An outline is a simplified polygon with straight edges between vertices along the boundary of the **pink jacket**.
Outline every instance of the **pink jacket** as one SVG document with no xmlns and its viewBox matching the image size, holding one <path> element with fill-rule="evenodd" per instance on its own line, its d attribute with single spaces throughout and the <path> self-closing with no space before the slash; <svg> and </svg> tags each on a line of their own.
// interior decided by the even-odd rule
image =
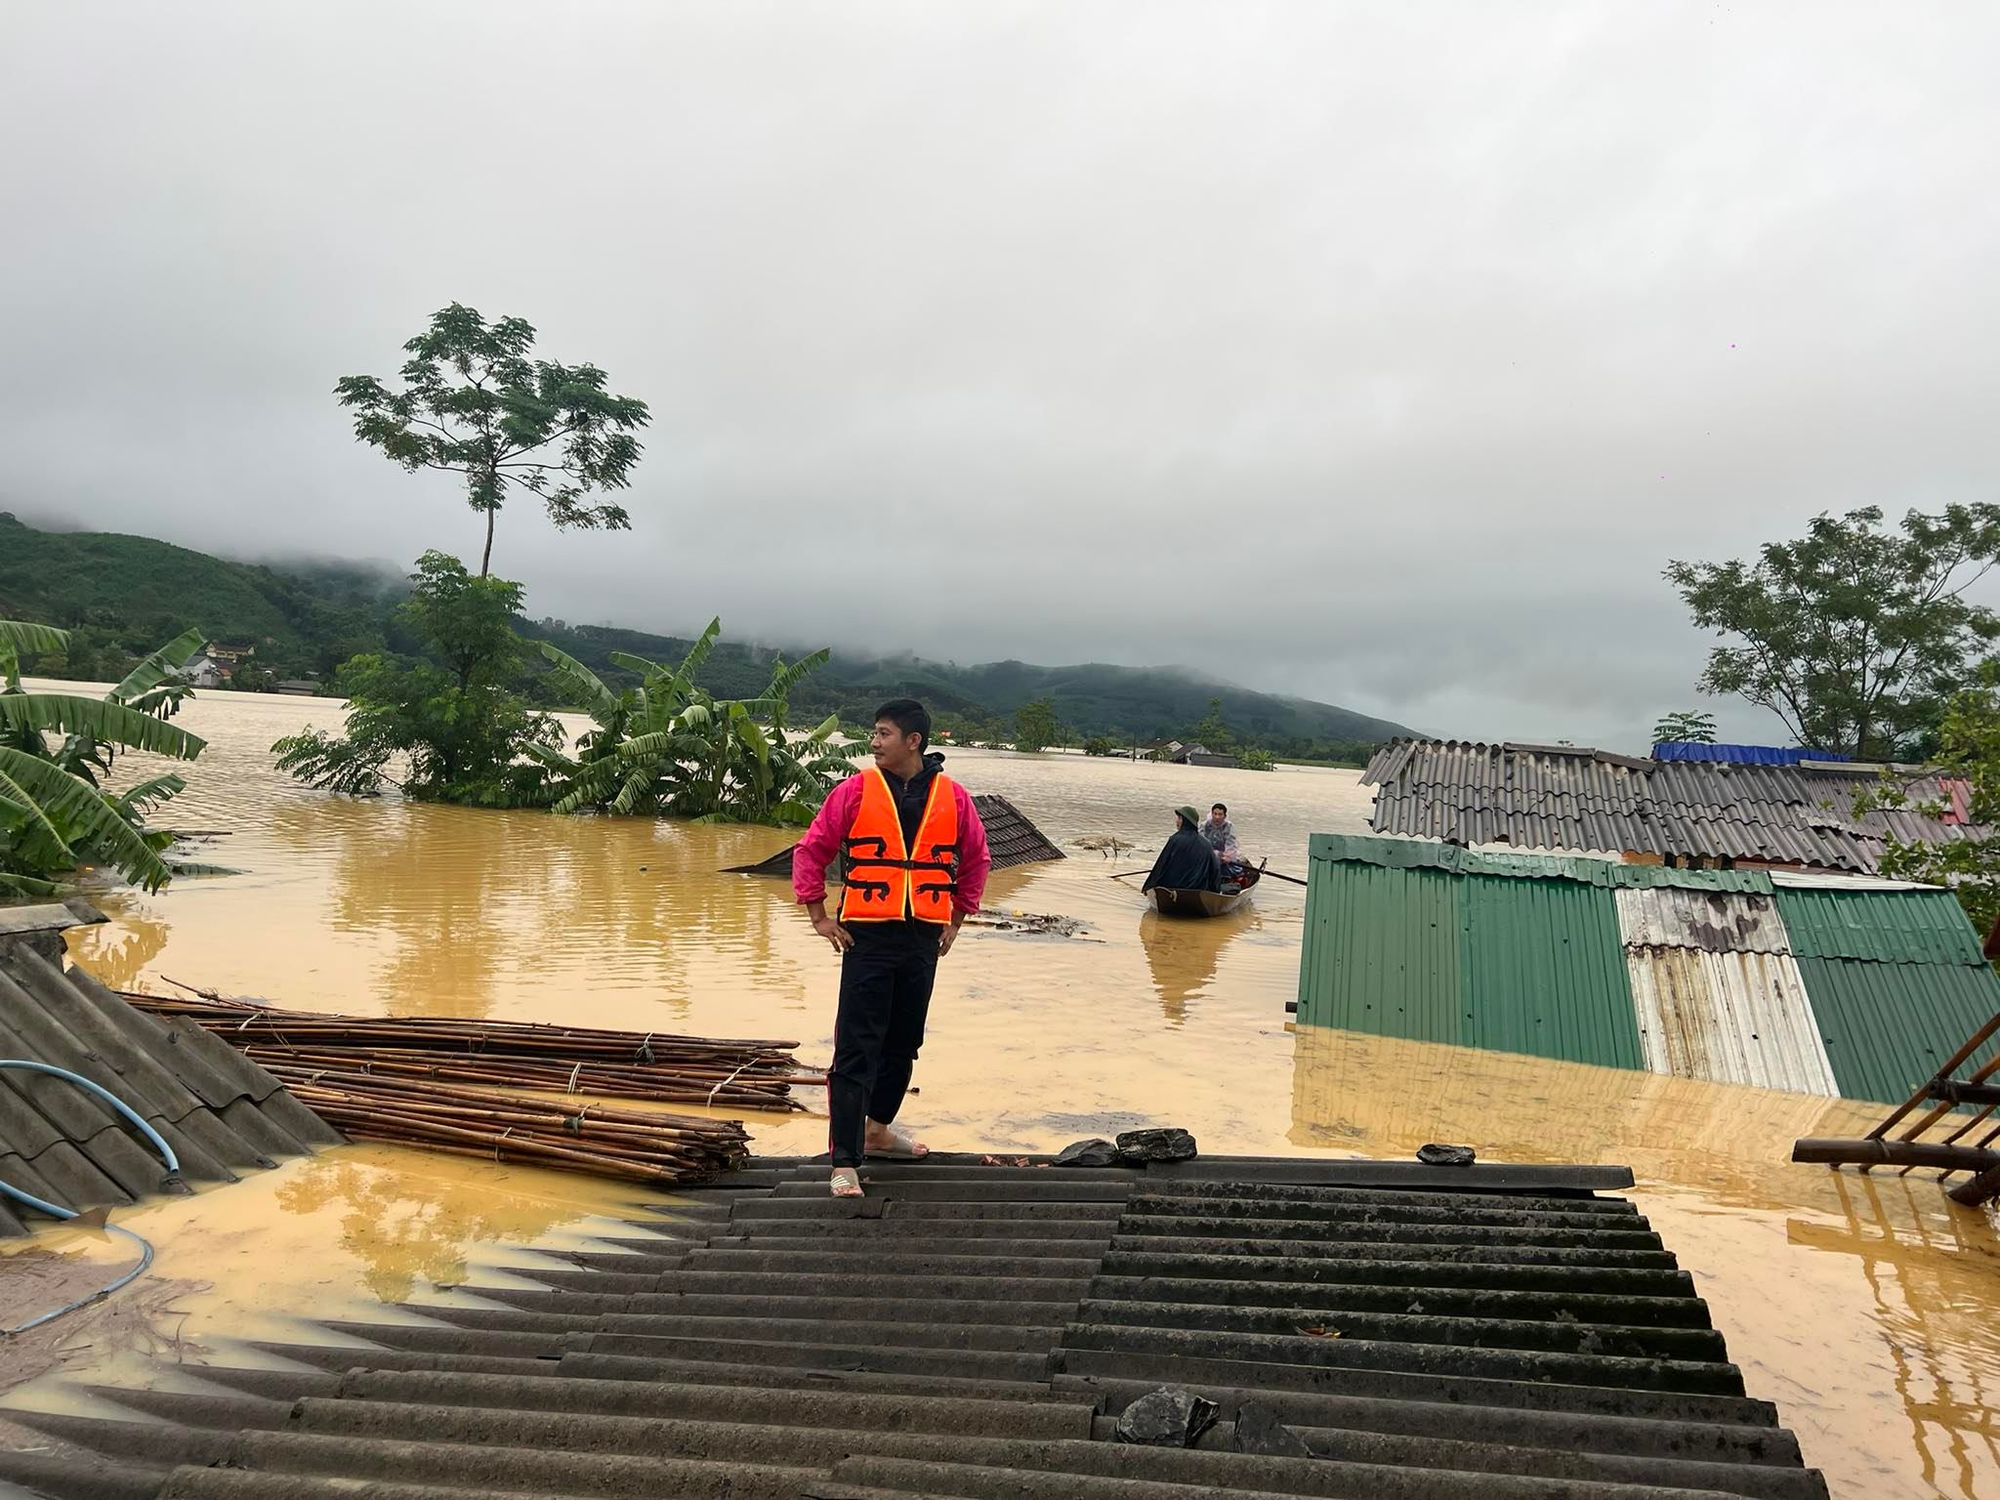
<svg viewBox="0 0 2000 1500">
<path fill-rule="evenodd" d="M 852 827 L 860 806 L 864 773 L 851 776 L 833 789 L 793 854 L 792 877 L 796 900 L 802 904 L 826 899 L 825 872 Z M 960 916 L 977 913 L 992 863 L 985 832 L 970 794 L 955 780 L 951 784 L 956 801 L 960 846 L 954 909 Z"/>
</svg>

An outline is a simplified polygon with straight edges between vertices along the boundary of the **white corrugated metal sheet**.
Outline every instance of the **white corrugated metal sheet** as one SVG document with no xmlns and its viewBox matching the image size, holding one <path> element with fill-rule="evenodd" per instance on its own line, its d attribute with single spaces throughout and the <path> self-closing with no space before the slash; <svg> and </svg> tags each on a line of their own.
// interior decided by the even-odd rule
<svg viewBox="0 0 2000 1500">
<path fill-rule="evenodd" d="M 1834 1097 L 1838 1088 L 1796 960 L 1782 952 L 1708 952 L 1688 946 L 1627 946 L 1626 955 L 1637 1021 L 1648 1069 L 1666 1075 L 1759 1086 Z"/>
<path fill-rule="evenodd" d="M 1791 945 L 1773 898 L 1765 894 L 1693 890 L 1668 887 L 1618 889 L 1615 894 L 1622 942 L 1628 947 L 1672 947 L 1714 952 L 1790 953 Z"/>
</svg>

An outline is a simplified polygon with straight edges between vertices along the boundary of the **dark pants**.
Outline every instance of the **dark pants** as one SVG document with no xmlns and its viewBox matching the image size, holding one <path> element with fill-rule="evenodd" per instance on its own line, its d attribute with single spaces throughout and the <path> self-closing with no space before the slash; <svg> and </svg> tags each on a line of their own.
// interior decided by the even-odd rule
<svg viewBox="0 0 2000 1500">
<path fill-rule="evenodd" d="M 866 1120 L 892 1124 L 900 1110 L 923 1038 L 938 956 L 940 926 L 912 921 L 852 924 L 855 945 L 843 956 L 833 1058 L 829 1074 L 830 1152 L 832 1166 L 860 1166 L 864 1156 Z"/>
</svg>

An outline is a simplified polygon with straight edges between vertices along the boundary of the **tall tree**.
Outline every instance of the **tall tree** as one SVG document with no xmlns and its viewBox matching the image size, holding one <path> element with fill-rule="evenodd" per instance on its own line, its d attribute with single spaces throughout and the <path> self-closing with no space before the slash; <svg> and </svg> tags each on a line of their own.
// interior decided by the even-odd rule
<svg viewBox="0 0 2000 1500">
<path fill-rule="evenodd" d="M 1953 695 L 1942 718 L 1933 760 L 1940 778 L 1965 782 L 1965 821 L 1976 826 L 2000 827 L 2000 662 L 1983 662 L 1972 685 Z M 1950 887 L 1981 935 L 1990 932 L 2000 914 L 2000 837 L 1905 842 L 1892 830 L 1887 834 L 1880 868 L 1883 875 Z M 1856 795 L 1854 811 L 1858 817 L 1877 809 L 1907 809 L 1941 821 L 1951 813 L 1947 803 L 1913 797 L 1910 783 L 1886 771 L 1881 780 Z"/>
<path fill-rule="evenodd" d="M 1052 701 L 1047 698 L 1039 698 L 1021 706 L 1016 713 L 1016 748 L 1023 751 L 1041 751 L 1054 741 L 1058 732 L 1057 715 Z"/>
<path fill-rule="evenodd" d="M 342 377 L 334 388 L 342 405 L 355 409 L 354 434 L 411 472 L 426 468 L 464 475 L 470 507 L 487 521 L 480 578 L 489 575 L 496 515 L 514 489 L 538 496 L 558 528 L 629 529 L 629 514 L 614 502 L 589 503 L 587 496 L 624 488 L 642 450 L 633 432 L 650 420 L 645 403 L 607 392 L 605 372 L 588 363 L 574 366 L 529 358 L 537 331 L 523 319 L 503 317 L 489 324 L 474 309 L 455 303 L 433 315 L 427 331 L 407 341 L 399 391 L 368 375 Z"/>
<path fill-rule="evenodd" d="M 1973 654 L 2000 638 L 2000 616 L 1967 600 L 1966 591 L 2000 559 L 2000 505 L 1953 505 L 1935 516 L 1909 511 L 1898 535 L 1883 528 L 1880 506 L 1814 518 L 1804 539 L 1763 546 L 1755 564 L 1672 561 L 1664 573 L 1690 608 L 1696 625 L 1739 641 L 1714 648 L 1698 685 L 1704 693 L 1739 695 L 1777 714 L 1800 743 L 1870 759 L 1890 759 L 1937 721 Z"/>
<path fill-rule="evenodd" d="M 1666 714 L 1655 725 L 1652 732 L 1653 744 L 1677 742 L 1684 743 L 1715 744 L 1716 740 L 1716 723 L 1713 715 L 1700 711 L 1682 710 Z"/>
</svg>

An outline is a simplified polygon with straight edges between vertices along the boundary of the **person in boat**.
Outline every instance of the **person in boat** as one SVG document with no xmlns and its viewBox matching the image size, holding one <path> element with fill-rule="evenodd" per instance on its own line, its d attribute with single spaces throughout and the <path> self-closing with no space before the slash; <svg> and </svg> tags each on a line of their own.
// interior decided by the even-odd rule
<svg viewBox="0 0 2000 1500">
<path fill-rule="evenodd" d="M 1212 806 L 1209 817 L 1201 826 L 1202 834 L 1215 850 L 1220 861 L 1225 887 L 1241 885 L 1246 865 L 1226 805 L 1218 802 Z"/>
<path fill-rule="evenodd" d="M 918 701 L 898 698 L 878 709 L 870 740 L 873 765 L 835 786 L 793 854 L 793 887 L 816 932 L 841 956 L 841 983 L 829 1078 L 831 1191 L 835 1197 L 861 1197 L 860 1167 L 866 1157 L 920 1160 L 930 1149 L 896 1123 L 924 1037 L 937 961 L 952 949 L 965 917 L 978 911 L 991 863 L 984 827 L 970 795 L 942 772 L 943 755 L 929 751 L 931 717 Z M 837 852 L 844 858 L 843 892 L 837 917 L 827 914 L 825 871 Z"/>
<path fill-rule="evenodd" d="M 1176 808 L 1176 830 L 1161 850 L 1142 889 L 1150 890 L 1157 886 L 1178 890 L 1217 892 L 1222 888 L 1221 866 L 1216 851 L 1202 832 L 1200 815 L 1191 805 Z"/>
</svg>

